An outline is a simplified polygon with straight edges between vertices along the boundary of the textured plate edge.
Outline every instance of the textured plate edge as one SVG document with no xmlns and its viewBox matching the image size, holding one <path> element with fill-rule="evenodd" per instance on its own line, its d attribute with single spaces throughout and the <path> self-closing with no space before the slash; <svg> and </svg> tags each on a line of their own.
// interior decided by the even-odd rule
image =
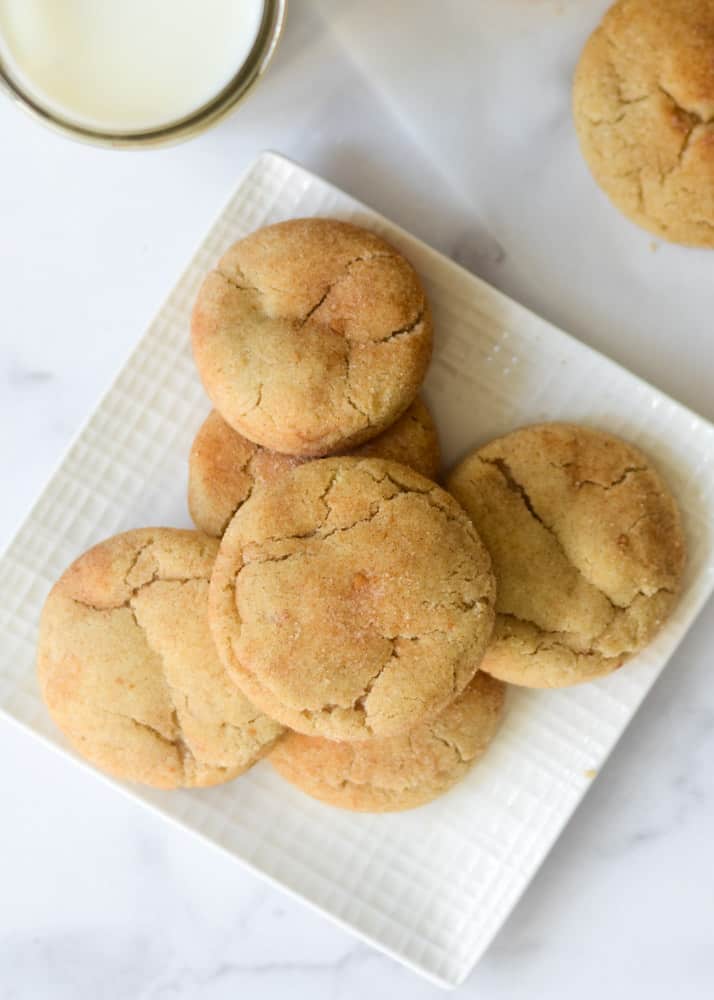
<svg viewBox="0 0 714 1000">
<path fill-rule="evenodd" d="M 539 326 L 544 334 L 611 366 L 642 388 L 657 395 L 663 403 L 675 406 L 714 439 L 714 424 L 616 361 L 568 333 L 501 291 L 358 199 L 288 157 L 273 151 L 264 151 L 246 168 L 214 217 L 182 270 L 124 359 L 117 371 L 64 449 L 29 510 L 0 554 L 0 563 L 4 560 L 15 539 L 32 517 L 73 449 L 142 346 L 146 335 L 161 316 L 175 291 L 192 267 L 194 261 L 242 187 L 251 175 L 273 162 L 326 188 L 339 197 L 348 197 L 355 207 L 368 213 L 409 241 L 419 245 L 420 252 L 441 263 L 446 262 L 474 283 L 482 293 L 493 296 Z M 157 804 L 146 799 L 130 786 L 98 771 L 71 751 L 35 729 L 0 705 L 0 717 L 22 730 L 62 757 L 71 761 L 104 783 L 120 791 L 125 797 L 213 848 L 267 883 L 299 901 L 354 937 L 393 959 L 441 989 L 453 990 L 465 982 L 503 927 L 592 785 L 584 785 L 569 811 L 555 827 L 539 862 L 523 885 L 504 908 L 492 933 L 476 952 L 470 966 L 452 979 L 439 976 L 322 907 L 309 897 L 292 888 Z M 676 642 L 642 693 L 623 728 L 601 761 L 604 766 L 626 732 L 630 724 L 714 591 L 713 578 L 689 611 Z"/>
</svg>

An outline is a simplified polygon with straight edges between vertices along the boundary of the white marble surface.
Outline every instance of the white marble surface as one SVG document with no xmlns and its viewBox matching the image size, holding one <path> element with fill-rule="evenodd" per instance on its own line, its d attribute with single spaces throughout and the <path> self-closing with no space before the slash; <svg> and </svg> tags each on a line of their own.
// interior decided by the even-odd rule
<svg viewBox="0 0 714 1000">
<path fill-rule="evenodd" d="M 710 297 L 714 256 L 653 243 L 606 206 L 579 160 L 568 113 L 569 79 L 579 46 L 607 3 L 591 0 L 293 0 L 286 37 L 268 78 L 235 116 L 192 144 L 150 153 L 119 153 L 85 148 L 54 137 L 0 101 L 0 385 L 0 453 L 5 471 L 0 492 L 0 544 L 7 542 L 66 446 L 128 352 L 244 168 L 263 147 L 292 155 L 708 417 L 714 418 Z M 0 785 L 4 815 L 0 829 L 0 1000 L 15 998 L 175 998 L 214 1000 L 237 996 L 417 1000 L 440 993 L 181 832 L 169 828 L 6 724 L 0 722 Z M 714 610 L 710 602 L 524 898 L 461 994 L 499 1000 L 529 998 L 709 998 L 714 981 L 714 798 L 710 764 L 714 750 L 714 693 L 710 665 Z"/>
</svg>

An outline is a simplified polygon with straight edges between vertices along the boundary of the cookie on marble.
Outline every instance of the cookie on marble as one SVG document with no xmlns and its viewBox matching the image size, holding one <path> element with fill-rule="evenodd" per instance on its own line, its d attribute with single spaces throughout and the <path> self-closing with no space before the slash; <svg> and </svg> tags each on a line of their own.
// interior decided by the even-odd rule
<svg viewBox="0 0 714 1000">
<path fill-rule="evenodd" d="M 158 528 L 131 531 L 106 540 L 85 553 L 68 568 L 51 591 L 42 613 L 38 654 L 38 673 L 43 696 L 54 720 L 76 750 L 96 766 L 121 779 L 166 788 L 206 786 L 224 782 L 242 773 L 272 748 L 283 729 L 252 706 L 229 679 L 216 654 L 208 624 L 208 583 L 218 546 L 215 540 L 197 532 Z"/>
<path fill-rule="evenodd" d="M 464 691 L 437 716 L 404 734 L 384 739 L 373 739 L 360 742 L 339 742 L 289 731 L 270 754 L 269 761 L 284 778 L 309 795 L 331 805 L 350 810 L 368 812 L 386 812 L 406 810 L 432 801 L 458 783 L 484 754 L 498 729 L 503 713 L 506 685 L 479 670 Z"/>
<path fill-rule="evenodd" d="M 639 225 L 668 241 L 705 248 L 714 246 L 714 4 L 714 0 L 619 0 L 608 12 L 584 48 L 575 77 L 573 98 L 575 123 L 583 154 L 597 183 L 623 213 Z"/>
<path fill-rule="evenodd" d="M 553 423 L 526 427 L 494 441 L 468 456 L 450 475 L 447 486 L 469 514 L 492 557 L 497 589 L 495 636 L 481 667 L 506 682 L 532 687 L 562 687 L 608 674 L 649 643 L 671 612 L 679 593 L 685 560 L 685 542 L 677 504 L 646 456 L 628 443 L 603 432 L 579 426 Z"/>
<path fill-rule="evenodd" d="M 272 452 L 250 442 L 236 431 L 214 410 L 209 414 L 196 435 L 189 457 L 188 505 L 193 521 L 200 530 L 217 537 L 222 535 L 232 517 L 257 485 L 269 484 L 278 476 L 309 459 Z M 387 458 L 407 465 L 428 478 L 434 478 L 439 468 L 440 452 L 437 430 L 426 404 L 418 397 L 403 415 L 382 434 L 354 450 L 353 455 Z"/>
<path fill-rule="evenodd" d="M 214 639 L 228 672 L 250 700 L 270 716 L 297 731 L 338 740 L 358 740 L 395 735 L 438 713 L 467 685 L 476 672 L 492 632 L 495 594 L 490 559 L 468 517 L 455 501 L 438 486 L 404 466 L 383 460 L 343 457 L 305 463 L 281 477 L 271 490 L 256 491 L 233 518 L 222 540 L 211 582 L 210 616 Z"/>
<path fill-rule="evenodd" d="M 193 351 L 199 373 L 212 403 L 230 425 L 249 440 L 273 451 L 312 457 L 348 450 L 379 434 L 398 419 L 415 398 L 426 372 L 431 355 L 432 327 L 429 307 L 418 276 L 404 257 L 377 235 L 350 224 L 328 219 L 298 219 L 263 228 L 232 246 L 205 279 L 197 297 L 192 318 Z"/>
</svg>

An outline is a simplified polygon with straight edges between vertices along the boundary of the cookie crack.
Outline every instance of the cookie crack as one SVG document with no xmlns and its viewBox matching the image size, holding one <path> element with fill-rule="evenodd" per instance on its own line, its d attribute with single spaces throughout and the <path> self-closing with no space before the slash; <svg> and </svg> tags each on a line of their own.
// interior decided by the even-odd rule
<svg viewBox="0 0 714 1000">
<path fill-rule="evenodd" d="M 688 151 L 695 133 L 702 125 L 694 122 L 688 130 L 685 136 L 677 156 L 677 162 L 674 167 L 673 167 L 663 175 L 663 180 L 670 176 L 673 172 L 681 166 L 684 157 Z"/>
<path fill-rule="evenodd" d="M 647 467 L 641 467 L 633 466 L 625 469 L 622 475 L 608 485 L 601 484 L 596 481 L 585 479 L 578 481 L 577 486 L 578 489 L 585 485 L 589 485 L 598 488 L 600 488 L 607 492 L 623 484 L 630 475 L 647 472 Z"/>
<path fill-rule="evenodd" d="M 263 717 L 263 713 L 258 712 L 256 715 L 239 724 L 234 723 L 227 721 L 222 721 L 218 724 L 218 728 L 223 729 L 229 729 L 241 734 L 243 734 L 245 727 L 252 725 L 259 721 Z M 191 713 L 194 719 L 196 717 L 195 713 Z"/>
<path fill-rule="evenodd" d="M 318 498 L 320 502 L 324 505 L 326 513 L 320 527 L 324 524 L 329 516 L 332 512 L 332 507 L 329 501 L 330 496 L 338 479 L 340 478 L 340 470 L 338 469 L 331 473 L 329 480 L 325 488 Z"/>
<path fill-rule="evenodd" d="M 380 258 L 392 258 L 393 254 L 376 252 L 372 254 L 361 254 L 349 260 L 345 265 L 342 273 L 335 277 L 332 281 L 328 283 L 324 292 L 317 301 L 297 323 L 298 328 L 302 328 L 309 320 L 313 315 L 324 303 L 335 287 L 348 277 L 351 268 L 357 263 Z"/>
<path fill-rule="evenodd" d="M 688 117 L 693 123 L 693 125 L 702 124 L 700 125 L 712 124 L 712 118 L 704 118 L 697 112 L 687 108 L 680 103 L 669 90 L 664 87 L 661 81 L 657 81 L 657 88 L 669 101 L 680 115 Z"/>
<path fill-rule="evenodd" d="M 633 607 L 639 598 L 643 597 L 649 600 L 661 593 L 675 594 L 675 591 L 665 586 L 661 586 L 653 589 L 645 589 L 641 588 L 636 591 L 629 604 L 625 606 L 617 606 L 617 613 L 609 623 L 592 639 L 591 644 L 593 647 L 597 647 L 605 637 L 618 615 L 624 615 Z M 612 658 L 594 648 L 592 650 L 592 654 L 596 654 L 605 660 L 617 659 L 638 652 L 640 647 L 636 643 L 634 648 L 623 649 Z"/>
<path fill-rule="evenodd" d="M 372 730 L 369 724 L 369 713 L 366 704 L 366 702 L 380 678 L 394 660 L 399 659 L 400 657 L 396 641 L 393 641 L 389 657 L 380 666 L 374 675 L 369 679 L 364 688 L 362 694 L 357 697 L 353 702 L 351 708 L 355 711 L 363 716 L 364 724 L 366 729 L 371 732 Z"/>
<path fill-rule="evenodd" d="M 177 583 L 184 584 L 199 580 L 205 580 L 208 578 L 202 575 L 186 577 L 160 576 L 156 572 L 151 579 L 132 589 L 130 596 L 121 603 L 101 606 L 92 603 L 73 596 L 68 598 L 74 603 L 91 610 L 105 613 L 130 608 L 130 603 L 138 593 L 157 582 L 170 583 Z"/>
<path fill-rule="evenodd" d="M 370 470 L 366 470 L 376 484 L 388 481 L 395 487 L 398 495 L 408 495 L 423 496 L 432 508 L 440 512 L 448 522 L 458 524 L 470 532 L 475 530 L 466 515 L 454 514 L 450 513 L 446 506 L 435 499 L 442 491 L 439 486 L 430 486 L 421 490 L 415 486 L 407 486 L 396 479 L 388 472 L 384 472 L 379 476 L 373 474 Z M 394 498 L 395 497 L 385 498 L 385 502 Z"/>
<path fill-rule="evenodd" d="M 349 338 L 343 337 L 345 347 L 343 360 L 344 366 L 345 400 L 354 412 L 364 419 L 368 428 L 375 424 L 371 414 L 356 401 L 353 390 L 351 369 L 353 343 Z M 342 274 L 329 283 L 322 295 L 297 324 L 297 329 L 302 329 L 306 324 L 325 302 L 335 287 L 348 276 L 351 267 L 360 262 L 380 258 L 390 258 L 394 255 L 386 253 L 377 253 L 369 255 L 362 255 L 354 258 L 347 263 Z M 415 319 L 402 327 L 392 331 L 382 338 L 372 341 L 372 343 L 386 343 L 401 336 L 409 336 L 423 320 L 425 313 L 425 306 L 422 307 Z"/>
<path fill-rule="evenodd" d="M 574 649 L 564 638 L 567 633 L 560 631 L 547 629 L 531 619 L 525 618 L 510 612 L 499 612 L 498 617 L 506 618 L 516 622 L 534 627 L 538 632 L 538 637 L 535 646 L 524 655 L 535 656 L 543 649 L 556 647 L 562 649 L 576 657 L 596 657 L 606 661 L 619 659 L 621 655 L 625 655 L 627 651 L 615 656 L 609 657 L 595 649 L 581 650 Z M 603 631 L 590 641 L 594 646 L 611 626 L 612 619 Z"/>
<path fill-rule="evenodd" d="M 390 502 L 394 498 L 384 498 L 382 501 L 378 502 L 376 508 L 373 504 L 368 515 L 355 521 L 350 525 L 331 529 L 328 531 L 319 535 L 320 539 L 326 539 L 338 534 L 349 531 L 363 524 L 369 523 L 377 517 L 382 510 L 384 505 Z"/>
<path fill-rule="evenodd" d="M 484 463 L 496 467 L 499 471 L 504 479 L 509 490 L 520 497 L 532 517 L 551 533 L 555 536 L 553 530 L 536 511 L 526 490 L 521 483 L 516 480 L 508 463 L 504 459 L 499 457 L 492 459 L 486 458 L 480 455 L 479 458 Z"/>
<path fill-rule="evenodd" d="M 171 712 L 172 721 L 177 731 L 171 742 L 177 751 L 184 779 L 186 781 L 189 766 L 194 763 L 196 759 L 185 737 L 179 713 L 177 702 L 177 691 L 171 683 L 169 679 L 164 656 L 152 644 L 146 629 L 139 620 L 132 602 L 137 597 L 136 592 L 129 600 L 126 605 L 132 616 L 136 626 L 142 633 L 148 647 L 157 657 L 161 668 L 161 675 L 164 683 Z M 181 695 L 184 701 L 184 710 L 191 715 L 185 696 Z M 145 584 L 140 590 L 151 584 Z"/>
<path fill-rule="evenodd" d="M 617 660 L 626 653 L 619 654 L 613 657 L 609 657 L 596 650 L 587 650 L 585 651 L 575 650 L 566 643 L 559 640 L 552 639 L 552 635 L 556 635 L 559 633 L 552 633 L 541 630 L 543 637 L 538 641 L 533 649 L 529 651 L 526 655 L 531 656 L 536 656 L 544 649 L 552 650 L 555 647 L 562 649 L 572 655 L 577 662 L 577 658 L 597 658 L 606 662 L 613 660 Z"/>
<path fill-rule="evenodd" d="M 359 790 L 369 788 L 388 799 L 397 794 L 410 791 L 415 788 L 416 782 L 405 779 L 401 781 L 388 784 L 380 783 L 378 775 L 370 777 L 358 778 L 353 773 L 355 767 L 359 762 L 357 755 L 353 753 L 353 757 L 349 765 L 347 775 L 343 778 L 330 780 L 324 777 L 323 781 L 329 788 L 343 789 L 349 786 Z M 408 736 L 411 751 L 415 756 L 418 752 L 413 746 L 411 732 Z"/>
<path fill-rule="evenodd" d="M 318 537 L 328 537 L 320 533 L 331 513 L 332 509 L 329 504 L 329 496 L 339 475 L 339 469 L 331 474 L 330 479 L 323 492 L 317 499 L 325 505 L 325 513 L 323 518 L 317 526 L 306 532 L 297 533 L 290 535 L 279 535 L 267 537 L 254 544 L 260 545 L 273 544 L 284 542 L 307 540 Z M 246 566 L 257 563 L 282 561 L 298 553 L 294 552 L 277 557 L 260 558 L 248 559 L 239 569 L 236 575 L 238 576 Z M 335 531 L 342 530 L 349 530 L 354 524 L 342 529 L 334 529 Z"/>
<path fill-rule="evenodd" d="M 424 490 L 414 486 L 408 486 L 396 478 L 387 471 L 383 471 L 380 475 L 375 474 L 370 468 L 364 469 L 376 485 L 380 485 L 386 481 L 390 483 L 394 486 L 398 493 L 403 494 L 413 493 L 414 494 L 426 494 L 434 491 L 434 487 L 430 486 Z"/>
<path fill-rule="evenodd" d="M 383 344 L 403 336 L 408 336 L 423 322 L 425 314 L 425 307 L 422 307 L 414 320 L 403 326 L 391 332 L 385 336 L 370 342 Z"/>
<path fill-rule="evenodd" d="M 261 407 L 263 395 L 264 383 L 261 381 L 258 385 L 256 399 L 246 410 L 240 412 L 240 417 L 243 419 Z"/>
<path fill-rule="evenodd" d="M 644 166 L 634 170 L 616 173 L 612 175 L 621 180 L 632 181 L 635 183 L 637 204 L 636 209 L 639 213 L 645 213 L 645 200 L 643 180 Z"/>
<path fill-rule="evenodd" d="M 618 95 L 617 103 L 623 108 L 614 118 L 596 118 L 586 114 L 584 115 L 593 127 L 598 128 L 605 126 L 613 126 L 623 121 L 629 112 L 630 107 L 652 100 L 652 94 L 647 94 L 640 97 L 627 100 Z"/>
<path fill-rule="evenodd" d="M 651 91 L 633 98 L 624 98 L 623 85 L 624 79 L 618 67 L 615 56 L 621 51 L 609 33 L 605 33 L 605 40 L 609 50 L 609 56 L 608 61 L 614 80 L 617 90 L 617 101 L 620 106 L 627 107 L 631 105 L 641 103 L 651 98 Z"/>
<path fill-rule="evenodd" d="M 360 525 L 370 522 L 379 514 L 383 504 L 394 498 L 384 498 L 375 509 L 371 510 L 368 515 L 355 521 L 348 525 L 331 529 L 326 532 L 322 532 L 328 514 L 318 527 L 307 533 L 285 536 L 278 536 L 265 539 L 261 544 L 311 540 L 316 539 L 324 540 L 338 534 L 348 532 Z M 245 567 L 256 564 L 260 565 L 285 561 L 296 556 L 305 555 L 305 550 L 301 548 L 278 556 L 271 556 L 252 558 L 246 561 L 236 573 L 237 578 Z"/>
<path fill-rule="evenodd" d="M 344 363 L 345 368 L 343 376 L 345 383 L 345 397 L 348 404 L 357 413 L 367 421 L 367 427 L 371 427 L 373 423 L 371 416 L 363 409 L 359 405 L 355 400 L 352 394 L 351 371 L 351 342 L 345 338 L 344 342 L 345 346 Z"/>
<path fill-rule="evenodd" d="M 703 119 L 698 113 L 684 108 L 662 84 L 658 83 L 658 89 L 671 104 L 679 118 L 688 120 L 688 127 L 677 154 L 676 161 L 668 171 L 660 171 L 660 184 L 664 184 L 666 180 L 682 166 L 683 159 L 687 152 L 698 129 L 705 127 L 712 124 L 712 119 Z"/>
<path fill-rule="evenodd" d="M 303 328 L 312 316 L 323 304 L 333 289 L 334 283 L 330 283 L 323 295 L 318 300 L 308 311 L 298 323 L 298 328 Z"/>
<path fill-rule="evenodd" d="M 519 496 L 532 517 L 551 535 L 566 561 L 579 576 L 608 602 L 612 611 L 609 627 L 619 611 L 627 610 L 628 606 L 617 605 L 603 590 L 590 581 L 585 573 L 574 563 L 565 550 L 554 526 L 550 525 L 538 514 L 526 490 L 515 478 L 507 462 L 501 457 L 490 459 L 480 456 L 479 457 L 482 462 L 498 469 L 510 491 Z"/>
<path fill-rule="evenodd" d="M 652 511 L 646 511 L 638 516 L 635 520 L 623 533 L 624 536 L 629 536 L 638 525 L 645 520 L 650 519 L 655 519 L 658 515 Z M 652 495 L 658 495 L 653 493 Z"/>
<path fill-rule="evenodd" d="M 132 586 L 129 579 L 136 568 L 143 553 L 154 545 L 154 538 L 150 537 L 146 542 L 139 546 L 131 563 L 124 575 L 123 582 L 125 586 L 133 590 Z M 149 582 L 153 582 L 157 578 L 157 573 L 155 569 Z"/>
<path fill-rule="evenodd" d="M 162 734 L 159 730 L 147 723 L 131 715 L 112 710 L 97 707 L 96 711 L 108 716 L 124 720 L 138 729 L 146 731 L 168 748 L 178 750 L 179 758 L 183 769 L 183 764 L 176 743 Z M 210 768 L 225 773 L 232 771 L 231 767 L 218 763 L 210 762 Z M 104 743 L 117 749 L 123 749 L 123 744 L 105 740 Z M 81 734 L 76 734 L 75 738 L 85 743 L 88 739 Z M 186 775 L 184 770 L 184 781 Z"/>
<path fill-rule="evenodd" d="M 627 466 L 617 478 L 608 483 L 602 483 L 594 480 L 586 479 L 574 479 L 574 484 L 576 489 L 580 489 L 583 485 L 590 485 L 603 490 L 606 492 L 624 483 L 629 476 L 634 474 L 648 472 L 648 466 Z M 554 462 L 549 462 L 549 466 L 562 471 L 578 467 L 576 462 L 556 463 Z"/>
<path fill-rule="evenodd" d="M 421 602 L 423 608 L 434 610 L 451 610 L 456 609 L 462 612 L 468 612 L 474 610 L 477 606 L 482 609 L 487 610 L 492 609 L 492 603 L 487 598 L 483 597 L 476 598 L 472 600 L 466 600 L 459 598 L 455 595 L 450 601 L 430 602 L 425 599 Z M 466 578 L 463 583 L 473 584 L 477 581 Z M 423 635 L 432 633 L 420 633 Z"/>
<path fill-rule="evenodd" d="M 392 641 L 392 647 L 388 656 L 366 683 L 361 693 L 348 704 L 326 703 L 315 709 L 303 709 L 300 714 L 307 718 L 312 718 L 317 715 L 328 714 L 336 710 L 349 711 L 354 711 L 362 717 L 362 724 L 369 734 L 373 731 L 369 721 L 369 714 L 365 703 L 380 678 L 394 660 L 399 658 L 396 641 Z"/>
<path fill-rule="evenodd" d="M 380 785 L 377 781 L 366 778 L 364 780 L 360 780 L 350 777 L 340 779 L 336 782 L 325 781 L 329 788 L 338 789 L 342 789 L 351 786 L 357 789 L 369 788 L 388 797 L 390 794 L 403 792 L 411 790 L 415 785 L 407 783 L 402 785 L 392 786 Z"/>
<path fill-rule="evenodd" d="M 175 747 L 174 741 L 166 736 L 160 730 L 148 723 L 128 713 L 124 713 L 114 709 L 109 709 L 102 707 L 96 707 L 101 714 L 116 718 L 129 722 L 135 726 L 150 733 L 168 747 Z"/>
<path fill-rule="evenodd" d="M 395 644 L 398 640 L 417 642 L 426 637 L 434 635 L 440 635 L 448 639 L 450 634 L 444 629 L 440 628 L 435 628 L 415 633 L 397 633 L 390 635 L 381 635 L 382 638 Z"/>
<path fill-rule="evenodd" d="M 255 488 L 255 480 L 252 474 L 251 465 L 258 453 L 254 452 L 240 468 L 240 471 L 250 475 L 251 481 L 246 492 L 230 510 L 228 514 L 221 523 L 219 530 L 219 535 L 222 536 L 225 532 L 238 511 L 250 498 Z"/>
<path fill-rule="evenodd" d="M 578 650 L 568 643 L 566 637 L 568 633 L 560 631 L 546 629 L 534 620 L 522 617 L 511 612 L 498 612 L 498 617 L 531 626 L 538 631 L 538 639 L 533 649 L 525 655 L 536 656 L 541 650 L 556 647 L 570 653 L 575 657 L 598 658 L 607 663 L 618 660 L 637 652 L 638 646 L 621 649 L 617 654 L 609 655 L 601 651 L 597 647 L 612 626 L 615 620 L 619 614 L 625 614 L 634 604 L 638 597 L 644 597 L 650 599 L 661 592 L 672 594 L 675 591 L 663 586 L 652 590 L 639 589 L 634 595 L 630 604 L 622 607 L 615 606 L 615 614 L 603 629 L 588 641 L 591 648 L 584 650 Z"/>
<path fill-rule="evenodd" d="M 469 762 L 456 742 L 438 734 L 431 728 L 429 732 L 430 737 L 454 753 L 460 763 L 465 764 Z"/>
<path fill-rule="evenodd" d="M 499 618 L 505 618 L 523 624 L 532 626 L 538 630 L 543 636 L 566 636 L 568 633 L 556 630 L 550 630 L 544 627 L 534 620 L 516 614 L 512 612 L 505 612 L 499 611 L 497 614 Z M 564 641 L 561 644 L 566 645 Z"/>
<path fill-rule="evenodd" d="M 436 501 L 434 498 L 439 488 L 438 487 L 428 491 L 424 491 L 422 494 L 431 508 L 439 512 L 447 522 L 459 525 L 471 535 L 475 535 L 475 530 L 472 524 L 468 519 L 466 515 L 462 515 L 458 513 L 453 514 L 449 512 L 446 506 Z"/>
<path fill-rule="evenodd" d="M 261 291 L 257 286 L 253 286 L 249 284 L 242 284 L 232 276 L 228 274 L 219 267 L 214 270 L 223 280 L 234 288 L 240 291 L 247 291 L 262 295 Z M 237 271 L 243 281 L 246 281 L 245 274 L 238 268 Z"/>
<path fill-rule="evenodd" d="M 626 105 L 632 103 L 636 103 L 649 97 L 649 92 L 636 98 L 625 98 L 623 92 L 623 77 L 618 68 L 615 55 L 620 55 L 622 51 L 616 43 L 613 37 L 607 31 L 605 34 L 605 40 L 609 50 L 609 64 L 614 77 L 618 92 L 617 97 L 620 104 Z M 629 53 L 625 53 L 626 57 L 629 58 Z"/>
</svg>

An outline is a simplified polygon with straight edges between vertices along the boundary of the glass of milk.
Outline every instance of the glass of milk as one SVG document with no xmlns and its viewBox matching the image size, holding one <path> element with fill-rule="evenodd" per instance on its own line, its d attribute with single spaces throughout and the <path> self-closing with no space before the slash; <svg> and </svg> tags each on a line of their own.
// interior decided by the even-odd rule
<svg viewBox="0 0 714 1000">
<path fill-rule="evenodd" d="M 143 146 L 185 139 L 203 130 L 232 109 L 264 71 L 276 47 L 285 18 L 287 0 L 0 0 L 0 86 L 23 108 L 48 125 L 74 137 L 111 146 Z"/>
</svg>

